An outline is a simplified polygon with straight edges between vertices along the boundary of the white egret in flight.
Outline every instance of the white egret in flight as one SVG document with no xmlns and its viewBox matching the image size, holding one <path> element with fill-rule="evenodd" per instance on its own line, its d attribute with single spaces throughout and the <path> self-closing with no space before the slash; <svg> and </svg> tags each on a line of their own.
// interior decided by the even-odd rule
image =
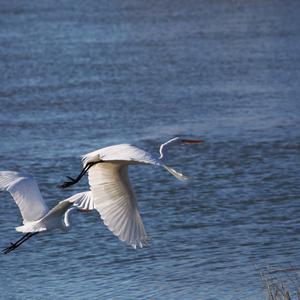
<svg viewBox="0 0 300 300">
<path fill-rule="evenodd" d="M 176 137 L 161 145 L 159 151 L 161 156 L 157 159 L 147 152 L 134 146 L 127 144 L 114 145 L 94 151 L 82 156 L 83 169 L 76 179 L 68 177 L 71 180 L 66 182 L 60 186 L 65 188 L 78 182 L 87 171 L 88 173 L 88 179 L 95 208 L 99 213 L 104 223 L 114 235 L 115 235 L 121 240 L 126 242 L 133 247 L 143 247 L 146 243 L 147 237 L 139 211 L 135 195 L 130 183 L 128 172 L 128 165 L 142 164 L 160 166 L 164 168 L 179 180 L 187 180 L 187 177 L 164 164 L 162 159 L 166 157 L 166 150 L 170 145 L 179 144 L 194 144 L 204 142 L 201 140 L 193 140 Z"/>
<path fill-rule="evenodd" d="M 10 171 L 0 171 L 0 190 L 5 190 L 9 192 L 18 206 L 23 219 L 23 226 L 16 227 L 16 231 L 26 233 L 20 239 L 6 248 L 2 251 L 6 254 L 15 249 L 30 238 L 40 232 L 58 228 L 64 231 L 70 226 L 68 215 L 73 208 L 85 210 L 90 210 L 94 208 L 93 206 L 92 195 L 90 191 L 76 194 L 69 198 L 60 202 L 50 210 L 48 208 L 43 199 L 37 184 L 34 178 L 28 174 Z"/>
</svg>

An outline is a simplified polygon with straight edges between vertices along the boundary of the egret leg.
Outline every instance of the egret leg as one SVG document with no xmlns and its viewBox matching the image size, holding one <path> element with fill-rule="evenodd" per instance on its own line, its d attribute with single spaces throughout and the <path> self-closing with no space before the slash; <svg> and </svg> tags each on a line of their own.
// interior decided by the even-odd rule
<svg viewBox="0 0 300 300">
<path fill-rule="evenodd" d="M 7 254 L 14 250 L 27 240 L 33 236 L 39 233 L 40 232 L 32 232 L 34 233 L 29 232 L 24 235 L 18 240 L 14 243 L 11 243 L 10 246 L 9 246 L 2 251 L 4 252 L 2 253 Z"/>
<path fill-rule="evenodd" d="M 86 165 L 81 172 L 75 179 L 71 177 L 67 176 L 67 178 L 71 181 L 66 181 L 61 185 L 58 186 L 63 189 L 70 186 L 75 184 L 81 180 L 81 179 L 93 165 L 100 163 L 101 163 L 101 161 L 99 162 L 91 162 Z"/>
<path fill-rule="evenodd" d="M 30 231 L 29 233 L 27 233 L 24 235 L 18 240 L 14 243 L 9 243 L 12 245 L 10 246 L 16 245 L 21 242 L 28 236 L 30 235 Z"/>
</svg>

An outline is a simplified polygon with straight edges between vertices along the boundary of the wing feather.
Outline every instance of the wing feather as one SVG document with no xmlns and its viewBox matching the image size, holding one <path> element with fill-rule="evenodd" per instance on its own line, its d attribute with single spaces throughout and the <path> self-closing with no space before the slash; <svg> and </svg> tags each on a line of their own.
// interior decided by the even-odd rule
<svg viewBox="0 0 300 300">
<path fill-rule="evenodd" d="M 15 201 L 19 208 L 23 219 L 24 224 L 28 222 L 36 221 L 40 219 L 48 212 L 48 208 L 46 204 L 43 199 L 37 184 L 35 180 L 32 176 L 28 174 L 10 171 L 0 171 L 0 190 L 5 190 L 9 192 Z"/>
<path fill-rule="evenodd" d="M 82 192 L 74 195 L 60 202 L 61 203 L 63 203 L 61 214 L 64 214 L 64 223 L 66 227 L 70 227 L 70 220 L 69 222 L 70 214 L 71 212 L 76 209 L 88 211 L 89 210 L 93 210 L 94 208 L 94 204 L 91 191 L 86 191 L 88 192 Z"/>
<path fill-rule="evenodd" d="M 92 210 L 96 207 L 94 207 L 94 203 L 91 190 L 87 192 L 84 192 L 78 193 L 62 201 L 67 201 L 71 203 L 76 207 L 79 209 L 88 210 Z"/>
<path fill-rule="evenodd" d="M 97 209 L 105 225 L 121 240 L 126 242 L 136 248 L 137 246 L 142 247 L 146 242 L 147 237 L 139 211 L 135 196 L 130 184 L 128 176 L 128 165 L 117 162 L 112 163 L 98 164 L 92 167 L 88 172 L 89 182 L 91 189 L 95 208 Z"/>
<path fill-rule="evenodd" d="M 139 163 L 144 164 L 149 164 L 160 165 L 159 161 L 155 159 L 152 155 L 147 152 L 132 145 L 128 144 L 118 144 L 120 145 L 115 145 L 99 149 L 95 151 L 89 153 L 82 156 L 83 166 L 90 162 L 105 161 L 113 161 L 126 162 L 129 164 Z"/>
</svg>

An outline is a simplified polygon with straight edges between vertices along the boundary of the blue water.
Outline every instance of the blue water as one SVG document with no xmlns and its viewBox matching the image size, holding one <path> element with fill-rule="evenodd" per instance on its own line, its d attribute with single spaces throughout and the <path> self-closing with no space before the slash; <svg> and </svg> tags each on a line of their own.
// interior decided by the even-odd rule
<svg viewBox="0 0 300 300">
<path fill-rule="evenodd" d="M 112 144 L 129 142 L 156 154 L 159 144 L 176 135 L 184 134 L 200 136 L 205 140 L 205 144 L 175 148 L 170 157 L 170 165 L 192 177 L 188 183 L 181 183 L 161 169 L 147 166 L 132 167 L 130 173 L 138 199 L 143 220 L 150 239 L 148 248 L 133 250 L 113 236 L 101 222 L 96 212 L 72 215 L 72 230 L 67 234 L 55 232 L 34 237 L 10 255 L 0 255 L 0 299 L 200 299 L 209 300 L 266 299 L 259 272 L 268 267 L 299 266 L 300 256 L 299 154 L 300 150 L 300 1 L 143 1 L 67 1 L 0 1 L 0 170 L 26 170 L 36 177 L 43 195 L 50 206 L 74 193 L 88 189 L 86 179 L 72 189 L 60 191 L 56 186 L 63 182 L 66 175 L 75 175 L 81 170 L 79 155 Z M 4 247 L 21 236 L 13 229 L 22 222 L 17 208 L 8 193 L 0 193 L 0 246 Z"/>
</svg>

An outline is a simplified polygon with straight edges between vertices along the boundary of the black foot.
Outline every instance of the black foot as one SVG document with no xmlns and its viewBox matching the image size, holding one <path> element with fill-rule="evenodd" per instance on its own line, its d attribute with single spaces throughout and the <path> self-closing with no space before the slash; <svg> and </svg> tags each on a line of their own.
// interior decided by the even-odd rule
<svg viewBox="0 0 300 300">
<path fill-rule="evenodd" d="M 8 254 L 9 253 L 18 247 L 17 246 L 17 245 L 13 243 L 11 243 L 9 244 L 11 245 L 6 248 L 2 250 L 4 251 L 1 251 L 5 254 Z"/>
<path fill-rule="evenodd" d="M 24 235 L 18 240 L 14 243 L 10 243 L 10 246 L 6 247 L 8 248 L 3 249 L 3 253 L 6 254 L 7 254 L 14 250 L 27 240 L 33 236 L 39 233 L 40 232 L 32 232 L 34 233 L 29 232 Z"/>
</svg>

